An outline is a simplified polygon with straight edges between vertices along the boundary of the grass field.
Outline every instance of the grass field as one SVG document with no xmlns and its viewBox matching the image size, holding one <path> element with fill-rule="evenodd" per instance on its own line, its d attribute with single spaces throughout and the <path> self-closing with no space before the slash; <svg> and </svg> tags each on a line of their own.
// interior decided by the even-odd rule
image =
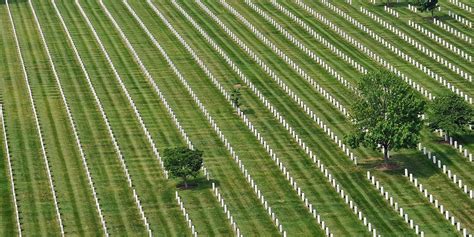
<svg viewBox="0 0 474 237">
<path fill-rule="evenodd" d="M 448 88 L 384 46 L 338 13 L 340 9 L 385 40 L 445 79 L 469 97 L 474 97 L 474 85 L 362 13 L 360 7 L 367 9 L 470 75 L 474 74 L 473 64 L 407 24 L 410 19 L 470 55 L 474 55 L 474 46 L 433 24 L 430 13 L 416 13 L 408 9 L 406 3 L 395 3 L 392 8 L 400 17 L 389 14 L 381 3 L 359 0 L 347 1 L 305 0 L 252 0 L 248 1 L 220 0 L 86 0 L 72 1 L 50 0 L 0 0 L 0 102 L 3 107 L 5 131 L 0 125 L 0 236 L 101 236 L 105 234 L 135 236 L 230 236 L 239 234 L 245 236 L 374 236 L 453 236 L 472 235 L 474 230 L 474 200 L 421 151 L 415 149 L 390 152 L 396 169 L 381 170 L 382 153 L 363 148 L 350 150 L 357 158 L 357 165 L 324 129 L 320 122 L 341 139 L 352 129 L 349 119 L 310 82 L 301 76 L 302 71 L 347 109 L 352 105 L 355 93 L 331 74 L 330 67 L 354 87 L 363 74 L 348 62 L 349 57 L 368 71 L 383 67 L 373 59 L 373 54 L 359 49 L 361 45 L 376 54 L 435 96 L 448 92 Z M 186 146 L 187 140 L 204 153 L 204 165 L 209 174 L 209 180 L 203 172 L 192 181 L 193 188 L 183 190 L 178 179 L 167 179 L 155 150 L 161 153 L 167 148 Z M 470 189 L 474 188 L 473 162 L 435 133 L 424 128 L 420 142 Z M 474 39 L 474 31 L 448 15 L 448 10 L 474 22 L 474 14 L 456 6 L 448 0 L 442 0 L 435 14 L 442 22 Z M 450 220 L 404 174 L 405 167 L 426 188 L 454 221 Z M 235 87 L 241 87 L 243 119 L 226 96 Z M 474 153 L 474 133 L 470 132 L 453 137 L 469 153 Z M 297 45 L 254 9 L 253 3 L 302 45 Z M 367 177 L 368 170 L 397 205 L 392 204 Z M 309 32 L 308 28 L 347 57 L 343 59 Z M 276 6 L 284 7 L 308 27 L 302 27 Z M 13 193 L 7 155 L 10 155 L 15 189 Z M 176 190 L 185 206 L 180 206 L 175 198 Z M 307 52 L 313 52 L 323 63 L 316 62 Z M 302 4 L 314 10 L 320 18 L 306 10 Z M 213 194 L 212 184 L 219 188 L 219 195 Z M 461 0 L 465 4 L 474 7 L 471 1 Z M 244 168 L 234 160 L 236 154 Z M 342 31 L 335 31 L 332 24 Z"/>
</svg>

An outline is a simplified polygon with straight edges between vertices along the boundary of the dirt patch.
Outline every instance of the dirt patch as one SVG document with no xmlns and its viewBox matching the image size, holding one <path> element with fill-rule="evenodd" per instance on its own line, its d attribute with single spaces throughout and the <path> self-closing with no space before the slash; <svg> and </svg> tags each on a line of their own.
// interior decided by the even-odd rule
<svg viewBox="0 0 474 237">
<path fill-rule="evenodd" d="M 192 189 L 198 186 L 198 184 L 196 183 L 189 183 L 189 181 L 186 188 L 184 184 L 185 183 L 181 183 L 176 186 L 178 188 L 182 190 L 185 190 Z"/>
<path fill-rule="evenodd" d="M 400 167 L 398 164 L 390 162 L 389 163 L 385 163 L 385 162 L 380 164 L 375 167 L 376 170 L 385 171 L 397 170 L 401 168 Z"/>
<path fill-rule="evenodd" d="M 441 144 L 445 144 L 449 145 L 449 141 L 441 140 L 439 140 L 438 143 Z"/>
</svg>

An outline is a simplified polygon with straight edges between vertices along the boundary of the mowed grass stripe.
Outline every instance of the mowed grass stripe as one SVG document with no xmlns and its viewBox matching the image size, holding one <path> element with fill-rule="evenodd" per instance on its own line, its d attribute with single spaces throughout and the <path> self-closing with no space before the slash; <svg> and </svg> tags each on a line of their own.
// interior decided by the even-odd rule
<svg viewBox="0 0 474 237">
<path fill-rule="evenodd" d="M 325 178 L 310 160 L 306 158 L 304 153 L 280 125 L 252 93 L 244 86 L 242 90 L 243 109 L 247 110 L 247 115 L 261 132 L 277 154 L 290 170 L 307 196 L 322 216 L 323 219 L 335 235 L 340 235 L 354 233 L 369 234 L 365 232 L 365 228 L 352 213 L 340 198 L 335 198 L 338 194 L 333 189 L 325 179 Z M 167 4 L 162 4 L 163 8 L 170 19 L 172 19 L 176 29 L 181 30 L 180 34 L 188 39 L 188 41 L 206 63 L 220 82 L 229 90 L 236 84 L 240 84 L 245 85 L 232 72 L 231 68 L 222 63 L 222 59 L 214 51 L 197 33 L 190 30 L 193 26 L 184 19 L 179 19 L 179 14 L 174 13 L 176 8 Z M 257 72 L 252 74 L 252 76 L 261 76 L 261 72 Z M 213 86 L 208 82 L 209 86 Z"/>
<path fill-rule="evenodd" d="M 12 194 L 11 179 L 9 171 L 7 156 L 7 150 L 5 146 L 7 142 L 4 138 L 3 124 L 4 124 L 3 118 L 0 118 L 1 122 L 0 130 L 1 134 L 0 141 L 0 158 L 3 162 L 0 162 L 0 229 L 0 235 L 7 236 L 17 235 L 17 226 L 13 198 Z M 7 43 L 7 36 L 9 32 L 2 28 L 0 28 L 1 32 L 0 43 L 0 94 L 0 102 L 3 107 L 3 97 L 5 86 L 5 78 L 9 77 L 8 72 Z M 0 1 L 0 14 L 7 15 L 5 11 L 4 13 L 3 1 Z M 4 17 L 0 17 L 0 24 L 4 24 Z M 4 109 L 3 112 L 5 114 Z"/>
<path fill-rule="evenodd" d="M 5 119 L 6 128 L 9 132 L 12 167 L 14 169 L 20 215 L 22 216 L 22 226 L 24 229 L 24 234 L 34 234 L 41 235 L 58 236 L 60 232 L 58 226 L 54 204 L 49 187 L 48 179 L 41 156 L 41 150 L 38 137 L 36 133 L 31 133 L 36 130 L 30 104 L 28 97 L 27 88 L 22 74 L 19 57 L 15 45 L 12 28 L 6 5 L 2 4 L 1 25 L 5 43 L 13 47 L 4 47 L 6 56 L 4 86 L 4 109 L 10 113 Z"/>
<path fill-rule="evenodd" d="M 298 121 L 304 124 L 304 123 L 308 124 L 305 129 L 311 132 L 303 132 L 299 131 L 300 134 L 306 134 L 305 140 L 315 140 L 314 137 L 319 133 L 321 137 L 325 137 L 322 132 L 318 131 L 318 129 L 314 129 L 315 125 L 305 120 L 300 119 L 305 117 L 302 115 L 297 115 L 292 118 L 290 117 L 289 121 Z M 327 142 L 328 144 L 321 145 L 321 149 L 326 151 L 328 155 L 334 154 L 332 149 L 328 149 L 328 145 L 332 146 L 332 142 Z M 346 162 L 347 167 L 351 167 L 352 163 L 347 160 L 341 159 L 340 157 L 344 157 L 342 154 L 337 158 L 336 163 Z M 299 110 L 284 110 L 284 108 L 277 108 L 282 112 L 287 115 L 297 113 L 295 112 Z M 283 95 L 275 97 L 280 99 L 282 103 L 289 104 L 288 100 L 282 100 L 281 98 L 286 97 Z M 365 174 L 363 171 L 359 171 L 359 179 L 365 179 Z M 216 39 L 221 35 L 225 33 L 218 33 L 214 35 Z M 338 114 L 334 114 L 329 121 L 332 122 L 337 115 Z M 298 105 L 290 105 L 286 108 L 294 108 Z M 276 88 L 278 85 L 270 85 L 269 88 Z M 298 130 L 301 125 L 297 126 L 294 125 L 292 126 Z M 205 15 L 202 13 L 196 14 L 198 19 L 200 15 Z M 339 169 L 342 170 L 350 170 L 353 168 L 347 168 L 345 169 Z M 328 111 L 331 109 L 323 109 L 320 111 Z M 193 11 L 194 8 L 189 8 L 190 11 Z M 338 177 L 338 180 L 343 180 L 342 178 Z M 328 161 L 323 160 L 327 165 Z M 321 156 L 322 160 L 326 156 Z M 316 130 L 315 132 L 311 131 L 311 129 Z M 212 30 L 214 27 L 208 27 Z M 272 84 L 267 81 L 266 84 Z M 277 104 L 277 103 L 272 101 L 272 103 Z M 344 123 L 342 120 L 340 124 Z M 415 192 L 417 190 L 411 189 Z M 434 213 L 437 211 L 433 209 Z M 232 40 L 226 40 L 229 42 Z M 344 129 L 348 129 L 346 126 Z M 335 146 L 333 149 L 337 149 Z M 246 60 L 240 60 L 243 61 L 248 61 Z M 269 96 L 265 95 L 269 98 L 270 100 Z M 328 168 L 332 169 L 331 167 Z M 344 188 L 347 189 L 347 187 Z"/>
<path fill-rule="evenodd" d="M 49 159 L 52 173 L 55 177 L 54 182 L 58 197 L 61 209 L 61 214 L 66 233 L 83 235 L 88 232 L 91 234 L 101 227 L 90 188 L 87 182 L 86 175 L 71 127 L 66 116 L 64 105 L 60 97 L 57 85 L 53 76 L 45 50 L 43 46 L 31 12 L 30 6 L 26 2 L 14 5 L 19 6 L 19 10 L 12 7 L 13 16 L 25 21 L 21 27 L 29 31 L 18 30 L 19 34 L 20 42 L 23 43 L 22 49 L 30 53 L 25 55 L 25 63 L 30 76 L 31 87 L 35 98 Z M 28 47 L 26 47 L 26 40 L 28 40 Z"/>
</svg>

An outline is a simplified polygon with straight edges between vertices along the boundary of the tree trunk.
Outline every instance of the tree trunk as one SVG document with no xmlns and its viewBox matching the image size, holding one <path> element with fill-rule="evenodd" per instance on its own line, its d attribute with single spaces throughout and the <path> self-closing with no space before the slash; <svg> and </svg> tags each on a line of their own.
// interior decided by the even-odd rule
<svg viewBox="0 0 474 237">
<path fill-rule="evenodd" d="M 389 153 L 388 146 L 383 146 L 384 158 L 385 165 L 386 164 L 388 164 L 389 158 Z"/>
<path fill-rule="evenodd" d="M 187 180 L 185 176 L 183 179 L 184 181 L 185 189 L 189 188 L 188 187 Z"/>
</svg>

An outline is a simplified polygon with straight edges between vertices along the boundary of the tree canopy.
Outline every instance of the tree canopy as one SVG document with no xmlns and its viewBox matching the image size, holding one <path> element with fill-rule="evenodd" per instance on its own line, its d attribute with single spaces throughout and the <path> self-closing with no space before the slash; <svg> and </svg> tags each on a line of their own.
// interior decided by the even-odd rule
<svg viewBox="0 0 474 237">
<path fill-rule="evenodd" d="M 361 145 L 373 149 L 378 149 L 380 145 L 384 151 L 384 159 L 387 164 L 388 160 L 388 152 L 393 149 L 410 148 L 416 147 L 423 124 L 421 117 L 423 113 L 425 104 L 418 94 L 413 90 L 396 75 L 386 70 L 379 70 L 367 74 L 362 77 L 358 84 L 359 95 L 355 99 L 355 101 L 351 109 L 351 117 L 354 127 L 353 131 L 350 135 L 346 136 L 346 140 L 351 147 L 355 148 Z"/>
<path fill-rule="evenodd" d="M 474 111 L 472 107 L 461 97 L 453 93 L 449 93 L 437 97 L 429 104 L 427 113 L 428 121 L 428 127 L 434 130 L 441 129 L 449 134 L 456 133 L 461 133 L 467 131 L 468 125 L 473 123 Z"/>
<path fill-rule="evenodd" d="M 189 187 L 187 181 L 189 176 L 196 177 L 198 173 L 202 166 L 203 160 L 202 158 L 203 152 L 198 150 L 192 150 L 186 147 L 176 147 L 178 148 L 168 149 L 164 150 L 163 159 L 164 165 L 166 170 L 168 170 L 171 176 L 174 177 L 182 178 L 184 182 L 185 188 Z"/>
<path fill-rule="evenodd" d="M 418 10 L 422 12 L 427 11 L 431 11 L 432 15 L 433 15 L 434 10 L 439 7 L 438 2 L 438 0 L 421 0 L 419 4 Z"/>
</svg>

